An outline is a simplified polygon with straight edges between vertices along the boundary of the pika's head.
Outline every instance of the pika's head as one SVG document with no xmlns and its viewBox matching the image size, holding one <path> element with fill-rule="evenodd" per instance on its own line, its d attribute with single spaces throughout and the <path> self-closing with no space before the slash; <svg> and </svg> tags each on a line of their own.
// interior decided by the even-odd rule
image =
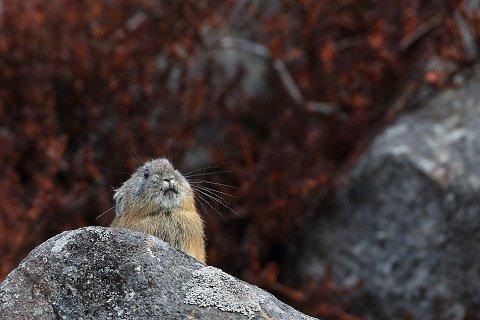
<svg viewBox="0 0 480 320">
<path fill-rule="evenodd" d="M 191 186 L 182 174 L 165 158 L 152 160 L 147 162 L 136 170 L 128 180 L 117 190 L 114 194 L 116 219 L 126 214 L 133 214 L 143 216 L 162 214 L 169 214 L 175 211 L 182 210 L 191 210 L 194 205 L 193 192 Z"/>
</svg>

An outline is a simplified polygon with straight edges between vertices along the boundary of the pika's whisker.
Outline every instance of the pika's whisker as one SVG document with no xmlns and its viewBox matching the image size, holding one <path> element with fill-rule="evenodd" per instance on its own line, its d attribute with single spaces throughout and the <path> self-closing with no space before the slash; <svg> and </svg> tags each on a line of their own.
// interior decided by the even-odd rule
<svg viewBox="0 0 480 320">
<path fill-rule="evenodd" d="M 130 169 L 134 170 L 137 169 L 133 167 L 122 163 L 117 161 L 110 160 L 109 162 L 113 163 L 126 167 Z"/>
<path fill-rule="evenodd" d="M 208 191 L 203 190 L 195 189 L 196 192 L 201 194 L 209 198 L 223 206 L 238 215 L 239 214 L 222 199 L 215 195 L 213 195 L 206 192 Z M 208 202 L 206 203 L 208 204 L 213 208 Z M 217 209 L 216 211 L 218 212 Z"/>
<path fill-rule="evenodd" d="M 211 184 L 226 187 L 236 189 L 240 189 L 240 188 L 235 186 L 221 183 L 208 181 L 209 180 L 198 180 L 194 181 L 187 181 L 191 184 L 195 184 L 196 185 L 204 183 L 207 184 Z"/>
<path fill-rule="evenodd" d="M 96 221 L 98 219 L 106 213 L 110 211 L 116 207 L 114 206 L 105 211 L 95 218 Z"/>
<path fill-rule="evenodd" d="M 196 202 L 201 206 L 203 210 L 207 215 L 210 220 L 210 215 L 208 211 L 207 209 L 206 211 L 206 209 L 200 200 L 201 200 L 200 197 L 200 195 L 197 196 L 199 197 L 198 200 L 200 201 Z"/>
<path fill-rule="evenodd" d="M 138 166 L 141 166 L 142 162 L 140 158 L 136 153 L 135 150 L 131 137 L 129 139 L 129 143 L 132 149 L 133 153 L 133 154 L 128 150 L 125 144 L 123 144 L 125 150 L 129 155 L 132 159 L 134 159 Z"/>
<path fill-rule="evenodd" d="M 203 190 L 207 190 L 212 192 L 214 193 L 221 194 L 238 199 L 237 197 L 228 193 L 224 192 L 214 189 L 205 186 L 197 185 L 195 187 Z"/>
<path fill-rule="evenodd" d="M 227 173 L 231 172 L 230 170 L 226 170 L 224 171 L 220 171 L 204 173 L 197 174 L 191 175 L 185 175 L 183 176 L 188 178 L 202 176 L 211 175 L 223 173 Z"/>
<path fill-rule="evenodd" d="M 113 170 L 100 166 L 96 164 L 93 164 L 97 167 L 103 170 L 110 172 L 121 174 L 130 175 L 130 173 L 128 173 L 120 171 Z"/>
<path fill-rule="evenodd" d="M 215 208 L 206 200 L 201 196 L 202 195 L 196 194 L 200 197 L 198 197 L 199 200 L 203 200 L 205 204 L 206 204 L 212 208 L 213 210 L 217 212 L 222 219 L 226 221 L 226 218 Z"/>
<path fill-rule="evenodd" d="M 171 162 L 173 163 L 173 158 L 172 145 L 172 141 L 173 141 L 171 133 L 169 135 L 168 152 L 167 159 Z"/>
<path fill-rule="evenodd" d="M 185 173 L 184 175 L 186 175 L 197 172 L 204 170 L 205 170 L 218 167 L 234 162 L 235 161 L 230 161 L 226 162 L 210 166 L 201 168 L 191 171 Z"/>
<path fill-rule="evenodd" d="M 194 189 L 195 191 L 200 192 L 205 195 L 212 199 L 213 200 L 219 203 L 221 203 L 226 205 L 229 204 L 218 195 L 210 191 L 206 190 L 198 189 Z"/>
</svg>

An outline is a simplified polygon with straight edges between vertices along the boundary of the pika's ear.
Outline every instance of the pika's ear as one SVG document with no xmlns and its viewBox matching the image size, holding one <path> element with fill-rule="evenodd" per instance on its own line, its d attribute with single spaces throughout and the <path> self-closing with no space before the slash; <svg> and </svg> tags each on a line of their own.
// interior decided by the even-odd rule
<svg viewBox="0 0 480 320">
<path fill-rule="evenodd" d="M 117 218 L 121 217 L 124 212 L 124 198 L 125 194 L 123 190 L 119 189 L 117 189 L 114 196 L 115 204 L 115 210 L 116 218 Z"/>
</svg>

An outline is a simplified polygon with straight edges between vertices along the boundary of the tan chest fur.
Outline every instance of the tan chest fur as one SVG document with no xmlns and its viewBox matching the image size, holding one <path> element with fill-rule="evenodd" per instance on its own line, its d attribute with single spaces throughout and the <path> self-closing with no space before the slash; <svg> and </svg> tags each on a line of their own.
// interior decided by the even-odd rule
<svg viewBox="0 0 480 320">
<path fill-rule="evenodd" d="M 173 211 L 169 214 L 159 213 L 161 214 L 142 216 L 126 214 L 117 219 L 114 219 L 111 225 L 113 227 L 121 227 L 153 235 L 205 263 L 204 235 L 203 234 L 203 223 L 197 212 L 193 211 Z"/>
</svg>

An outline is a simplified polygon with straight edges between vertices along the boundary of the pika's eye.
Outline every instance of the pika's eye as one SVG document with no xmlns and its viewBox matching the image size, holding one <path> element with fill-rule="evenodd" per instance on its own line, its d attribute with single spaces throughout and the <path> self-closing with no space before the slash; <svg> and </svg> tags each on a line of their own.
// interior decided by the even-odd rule
<svg viewBox="0 0 480 320">
<path fill-rule="evenodd" d="M 150 173 L 148 168 L 145 168 L 143 172 L 143 175 L 146 180 L 149 176 L 150 174 Z"/>
</svg>

